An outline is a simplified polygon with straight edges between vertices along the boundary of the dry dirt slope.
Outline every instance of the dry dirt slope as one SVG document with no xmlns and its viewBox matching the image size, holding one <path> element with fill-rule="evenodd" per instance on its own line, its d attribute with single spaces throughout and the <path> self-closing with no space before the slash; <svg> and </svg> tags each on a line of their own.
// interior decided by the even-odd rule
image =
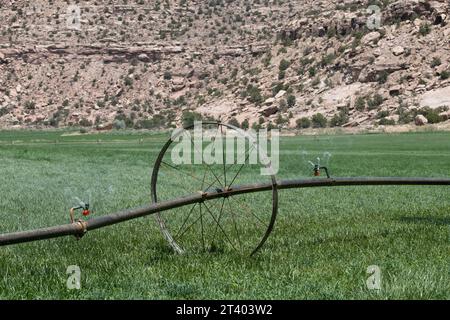
<svg viewBox="0 0 450 320">
<path fill-rule="evenodd" d="M 197 117 L 191 111 L 210 117 L 250 126 L 276 126 L 283 127 L 334 126 L 361 127 L 410 123 L 441 122 L 449 119 L 450 93 L 450 48 L 449 1 L 402 0 L 398 1 L 314 1 L 289 1 L 285 0 L 133 1 L 64 1 L 50 0 L 24 1 L 0 0 L 0 127 L 82 126 L 103 128 L 116 127 L 155 128 L 179 125 L 182 120 Z"/>
</svg>

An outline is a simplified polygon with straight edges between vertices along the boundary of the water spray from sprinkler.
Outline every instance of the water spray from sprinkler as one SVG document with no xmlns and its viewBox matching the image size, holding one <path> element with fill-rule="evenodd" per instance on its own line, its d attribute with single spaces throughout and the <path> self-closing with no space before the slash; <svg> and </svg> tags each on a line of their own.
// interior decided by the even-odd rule
<svg viewBox="0 0 450 320">
<path fill-rule="evenodd" d="M 321 173 L 319 172 L 323 169 L 324 170 L 327 176 L 327 178 L 330 178 L 330 175 L 327 167 L 325 166 L 321 166 L 320 163 L 320 157 L 317 157 L 317 162 L 315 163 L 311 161 L 307 161 L 310 163 L 313 168 L 313 173 L 315 177 L 320 176 Z"/>
</svg>

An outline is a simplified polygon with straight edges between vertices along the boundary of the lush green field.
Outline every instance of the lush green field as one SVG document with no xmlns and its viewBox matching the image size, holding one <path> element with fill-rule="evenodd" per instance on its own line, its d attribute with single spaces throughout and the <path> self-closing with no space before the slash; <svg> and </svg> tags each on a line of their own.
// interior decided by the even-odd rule
<svg viewBox="0 0 450 320">
<path fill-rule="evenodd" d="M 334 299 L 450 298 L 450 228 L 450 190 L 445 187 L 371 187 L 365 186 L 280 191 L 280 209 L 274 232 L 258 255 L 251 258 L 228 250 L 211 253 L 198 252 L 182 255 L 174 254 L 165 241 L 151 216 L 90 232 L 80 242 L 70 237 L 0 248 L 0 299 L 46 298 L 127 299 L 222 299 Z M 150 203 L 150 176 L 154 160 L 167 136 L 162 134 L 120 132 L 91 135 L 68 135 L 64 132 L 0 131 L 0 233 L 68 223 L 68 194 L 83 194 L 87 189 L 91 189 L 97 215 Z M 328 164 L 333 176 L 405 176 L 450 177 L 450 133 L 423 133 L 381 135 L 348 135 L 284 137 L 281 142 L 279 179 L 302 177 L 311 175 L 307 161 L 328 152 L 332 155 Z M 78 265 L 82 271 L 81 290 L 67 290 L 66 285 L 66 270 L 69 265 Z M 382 278 L 381 290 L 368 290 L 366 286 L 367 268 L 371 265 L 380 266 Z M 253 195 L 248 195 L 255 205 L 261 205 Z M 166 184 L 174 180 L 166 176 Z"/>
</svg>

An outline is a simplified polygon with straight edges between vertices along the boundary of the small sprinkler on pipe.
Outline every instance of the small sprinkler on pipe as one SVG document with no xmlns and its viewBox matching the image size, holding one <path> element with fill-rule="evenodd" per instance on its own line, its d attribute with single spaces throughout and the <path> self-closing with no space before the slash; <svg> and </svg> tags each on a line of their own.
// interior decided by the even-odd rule
<svg viewBox="0 0 450 320">
<path fill-rule="evenodd" d="M 90 207 L 89 203 L 81 201 L 79 198 L 75 198 L 78 200 L 79 204 L 80 205 L 76 207 L 72 207 L 70 210 L 70 218 L 72 223 L 74 223 L 74 212 L 81 209 L 82 211 L 82 215 L 86 217 L 87 216 L 90 214 Z"/>
<path fill-rule="evenodd" d="M 313 175 L 317 177 L 321 175 L 321 170 L 323 169 L 325 172 L 327 176 L 327 178 L 330 178 L 329 172 L 327 167 L 323 166 L 320 165 L 320 159 L 318 156 L 317 161 L 317 163 L 313 163 L 312 161 L 309 161 L 313 168 Z"/>
</svg>

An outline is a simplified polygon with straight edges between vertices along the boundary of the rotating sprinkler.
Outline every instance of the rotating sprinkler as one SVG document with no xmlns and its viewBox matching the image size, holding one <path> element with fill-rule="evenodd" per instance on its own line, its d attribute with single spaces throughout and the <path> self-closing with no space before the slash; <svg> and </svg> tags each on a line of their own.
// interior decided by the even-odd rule
<svg viewBox="0 0 450 320">
<path fill-rule="evenodd" d="M 321 175 L 321 172 L 319 172 L 323 169 L 325 171 L 327 178 L 330 178 L 330 175 L 327 167 L 325 166 L 321 166 L 320 163 L 320 159 L 321 158 L 317 157 L 317 162 L 315 163 L 311 161 L 308 162 L 310 163 L 313 168 L 313 175 L 317 177 Z"/>
</svg>

